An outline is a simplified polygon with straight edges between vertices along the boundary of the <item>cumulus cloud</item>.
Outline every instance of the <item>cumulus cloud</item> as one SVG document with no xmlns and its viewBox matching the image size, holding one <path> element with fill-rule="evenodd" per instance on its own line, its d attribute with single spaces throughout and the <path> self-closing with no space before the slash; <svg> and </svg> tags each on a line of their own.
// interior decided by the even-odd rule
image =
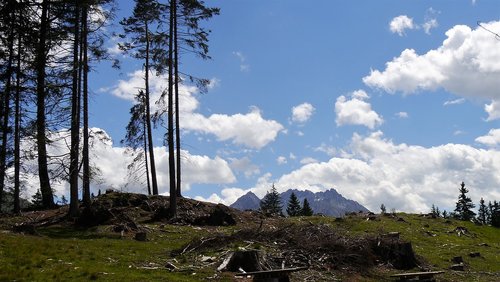
<svg viewBox="0 0 500 282">
<path fill-rule="evenodd" d="M 364 100 L 370 99 L 368 95 L 364 90 L 359 90 L 351 93 L 351 99 L 349 99 L 343 95 L 337 98 L 335 105 L 336 121 L 337 126 L 350 125 L 362 125 L 372 129 L 382 124 L 383 120 L 376 112 L 371 109 L 371 104 Z"/>
<path fill-rule="evenodd" d="M 495 199 L 500 198 L 500 192 L 494 188 L 500 186 L 500 178 L 497 173 L 500 168 L 500 152 L 495 150 L 483 150 L 460 144 L 450 144 L 429 148 L 404 144 L 395 144 L 390 140 L 383 138 L 382 132 L 377 132 L 365 137 L 354 134 L 350 146 L 350 150 L 343 158 L 333 158 L 326 162 L 308 164 L 297 170 L 282 176 L 275 184 L 279 186 L 290 187 L 298 187 L 316 190 L 322 190 L 334 187 L 343 195 L 358 201 L 372 210 L 377 210 L 381 203 L 397 209 L 412 212 L 426 212 L 433 203 L 442 208 L 452 209 L 455 202 L 460 182 L 465 181 L 471 192 L 471 196 L 475 202 L 481 197 Z"/>
<path fill-rule="evenodd" d="M 292 188 L 315 191 L 323 191 L 327 189 L 334 188 L 347 198 L 354 199 L 373 211 L 377 211 L 382 202 L 388 207 L 407 212 L 428 212 L 432 204 L 449 211 L 453 210 L 460 183 L 464 181 L 471 197 L 475 203 L 482 197 L 488 199 L 500 199 L 500 191 L 495 188 L 500 186 L 500 177 L 497 173 L 500 169 L 500 151 L 492 149 L 486 150 L 459 144 L 449 144 L 432 147 L 426 147 L 404 144 L 395 144 L 392 140 L 384 138 L 383 133 L 379 131 L 366 136 L 354 134 L 348 147 L 340 157 L 334 157 L 325 162 L 308 163 L 297 169 L 274 180 L 270 174 L 263 175 L 252 188 L 223 190 L 221 194 L 226 196 L 221 197 L 223 201 L 230 204 L 250 190 L 262 198 L 274 182 L 279 192 Z M 497 135 L 495 131 L 490 135 Z"/>
<path fill-rule="evenodd" d="M 400 36 L 402 36 L 405 34 L 405 30 L 410 29 L 415 29 L 416 27 L 413 22 L 413 19 L 405 15 L 401 15 L 392 19 L 389 25 L 390 30 L 392 33 L 396 33 Z"/>
<path fill-rule="evenodd" d="M 497 100 L 493 100 L 490 104 L 486 104 L 484 107 L 485 110 L 488 114 L 486 121 L 491 121 L 495 120 L 500 119 L 500 98 Z"/>
<path fill-rule="evenodd" d="M 126 148 L 122 147 L 114 147 L 111 139 L 104 130 L 96 128 L 91 128 L 91 159 L 92 165 L 98 168 L 100 172 L 99 178 L 92 181 L 91 188 L 92 192 L 96 194 L 99 189 L 105 189 L 112 188 L 132 192 L 143 193 L 147 193 L 147 187 L 143 184 L 136 181 L 132 181 L 128 176 L 127 165 L 132 162 L 133 156 L 130 154 L 126 154 Z M 220 157 L 211 158 L 207 156 L 199 155 L 193 155 L 188 151 L 182 150 L 181 164 L 183 169 L 183 189 L 188 190 L 192 184 L 229 184 L 235 182 L 236 178 L 233 173 L 228 163 Z M 168 154 L 165 147 L 154 147 L 158 182 L 160 193 L 168 193 Z M 48 146 L 48 155 L 57 156 L 68 154 L 69 135 L 67 131 L 53 132 L 51 139 L 56 140 Z M 34 173 L 37 169 L 36 159 L 24 164 L 31 171 L 23 176 L 28 182 L 26 194 L 33 195 L 39 185 L 38 179 Z M 64 181 L 51 183 L 56 195 L 68 195 L 69 191 L 69 185 Z M 25 140 L 22 147 L 31 148 L 35 143 L 31 140 Z"/>
<path fill-rule="evenodd" d="M 491 129 L 488 133 L 487 135 L 481 136 L 475 139 L 476 142 L 483 144 L 490 147 L 496 147 L 500 146 L 500 129 Z"/>
<path fill-rule="evenodd" d="M 315 108 L 309 103 L 304 103 L 299 105 L 292 108 L 292 122 L 304 123 L 308 121 L 311 117 L 315 110 Z"/>
<path fill-rule="evenodd" d="M 234 143 L 256 149 L 260 149 L 276 139 L 277 135 L 285 129 L 281 124 L 273 120 L 267 120 L 263 118 L 260 110 L 256 107 L 252 107 L 249 113 L 229 115 L 225 114 L 214 114 L 207 117 L 197 112 L 199 105 L 196 95 L 199 91 L 196 87 L 181 84 L 179 88 L 181 124 L 181 129 L 185 131 L 194 131 L 196 132 L 215 135 L 219 141 L 226 141 L 230 140 Z M 133 102 L 135 96 L 139 89 L 144 89 L 144 72 L 140 70 L 128 74 L 128 80 L 120 80 L 115 87 L 111 89 L 111 93 L 116 96 Z M 152 71 L 150 78 L 151 101 L 163 101 L 162 103 L 151 103 L 153 110 L 158 110 L 161 104 L 166 104 L 161 97 L 165 89 L 167 89 L 168 80 L 165 75 L 157 75 Z M 214 87 L 218 84 L 218 79 L 212 79 L 209 86 Z"/>
<path fill-rule="evenodd" d="M 386 63 L 385 71 L 372 70 L 370 74 L 363 78 L 363 82 L 370 87 L 381 89 L 389 93 L 401 92 L 405 94 L 416 93 L 423 90 L 430 91 L 442 88 L 449 92 L 466 98 L 490 100 L 490 104 L 486 105 L 485 109 L 488 114 L 488 120 L 500 119 L 500 78 L 500 51 L 499 53 L 500 43 L 492 34 L 481 28 L 472 29 L 464 25 L 456 25 L 445 33 L 447 37 L 441 46 L 422 55 L 417 54 L 414 49 L 407 49 L 391 61 Z M 490 30 L 500 30 L 500 21 L 482 24 Z"/>
<path fill-rule="evenodd" d="M 263 119 L 260 110 L 253 106 L 248 114 L 236 114 L 232 115 L 218 114 L 214 114 L 208 117 L 195 113 L 183 121 L 184 129 L 205 133 L 214 134 L 221 141 L 231 140 L 235 143 L 256 149 L 260 149 L 276 139 L 277 135 L 285 128 L 281 124 L 273 120 L 267 120 Z"/>
</svg>

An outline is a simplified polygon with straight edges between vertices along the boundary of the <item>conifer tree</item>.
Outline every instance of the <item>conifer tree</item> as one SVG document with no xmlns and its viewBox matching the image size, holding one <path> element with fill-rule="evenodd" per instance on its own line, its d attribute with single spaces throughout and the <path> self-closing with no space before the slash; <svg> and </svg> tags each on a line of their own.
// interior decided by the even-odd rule
<svg viewBox="0 0 500 282">
<path fill-rule="evenodd" d="M 480 200 L 478 212 L 477 219 L 478 222 L 482 224 L 487 224 L 489 216 L 488 215 L 489 212 L 487 207 L 483 198 L 480 199 Z"/>
<path fill-rule="evenodd" d="M 385 204 L 382 203 L 380 207 L 381 211 L 381 214 L 385 214 L 386 212 L 386 208 Z"/>
<path fill-rule="evenodd" d="M 312 216 L 314 212 L 313 211 L 307 199 L 304 199 L 303 204 L 302 210 L 301 214 L 304 216 Z"/>
<path fill-rule="evenodd" d="M 466 193 L 470 192 L 465 188 L 465 184 L 463 181 L 461 184 L 461 188 L 459 189 L 460 193 L 458 197 L 458 200 L 456 204 L 455 212 L 456 216 L 458 219 L 468 221 L 474 218 L 476 214 L 472 210 L 475 206 L 472 202 L 471 198 L 467 197 Z"/>
<path fill-rule="evenodd" d="M 280 194 L 278 193 L 276 188 L 274 184 L 273 183 L 271 191 L 268 191 L 268 192 L 261 201 L 260 204 L 260 209 L 263 213 L 271 215 L 278 215 L 282 213 L 282 205 L 280 197 Z"/>
<path fill-rule="evenodd" d="M 301 207 L 300 202 L 294 192 L 292 192 L 289 199 L 286 211 L 287 211 L 287 213 L 290 217 L 299 216 L 301 215 L 302 208 Z"/>
<path fill-rule="evenodd" d="M 135 6 L 133 11 L 133 15 L 120 21 L 125 33 L 119 36 L 127 40 L 119 45 L 120 49 L 133 55 L 133 57 L 142 61 L 144 69 L 144 88 L 140 90 L 143 98 L 139 99 L 145 114 L 139 116 L 143 119 L 145 130 L 143 133 L 145 137 L 144 142 L 146 144 L 149 155 L 148 170 L 146 177 L 148 182 L 151 175 L 152 194 L 155 195 L 159 194 L 156 173 L 156 169 L 152 129 L 150 93 L 150 75 L 154 69 L 159 73 L 164 72 L 166 59 L 165 42 L 167 39 L 166 33 L 161 28 L 165 25 L 165 21 L 162 15 L 167 7 L 155 0 L 135 0 Z M 127 135 L 131 136 L 132 132 L 127 132 Z M 147 163 L 147 153 L 144 157 Z M 133 114 L 131 118 L 135 118 Z"/>
<path fill-rule="evenodd" d="M 446 219 L 447 217 L 448 219 L 448 214 L 446 210 L 443 210 L 442 215 L 442 217 Z"/>
<path fill-rule="evenodd" d="M 491 206 L 490 210 L 491 218 L 491 225 L 495 227 L 500 227 L 500 203 L 499 203 L 495 200 Z"/>
<path fill-rule="evenodd" d="M 38 189 L 36 193 L 33 195 L 31 200 L 33 209 L 39 209 L 43 208 L 43 202 L 42 195 L 39 189 Z"/>
</svg>

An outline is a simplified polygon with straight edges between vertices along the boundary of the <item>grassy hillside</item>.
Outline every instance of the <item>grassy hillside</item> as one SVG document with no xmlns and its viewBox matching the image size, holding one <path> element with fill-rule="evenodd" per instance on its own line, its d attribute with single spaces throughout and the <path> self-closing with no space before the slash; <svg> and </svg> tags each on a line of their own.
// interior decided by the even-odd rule
<svg viewBox="0 0 500 282">
<path fill-rule="evenodd" d="M 500 281 L 500 229 L 459 221 L 424 217 L 410 214 L 398 214 L 394 216 L 374 216 L 368 221 L 366 215 L 354 215 L 339 219 L 327 217 L 307 217 L 288 219 L 274 218 L 262 220 L 258 217 L 248 217 L 234 226 L 220 227 L 165 224 L 160 222 L 141 222 L 141 230 L 146 231 L 148 240 L 144 242 L 134 240 L 134 230 L 116 231 L 116 225 L 101 225 L 88 228 L 79 228 L 67 223 L 58 223 L 36 228 L 37 234 L 33 235 L 12 232 L 12 224 L 26 220 L 27 216 L 2 218 L 0 224 L 0 281 L 86 281 L 91 280 L 116 281 L 234 281 L 234 273 L 215 271 L 229 251 L 240 248 L 260 249 L 267 253 L 285 255 L 289 250 L 277 240 L 273 241 L 268 238 L 245 238 L 232 235 L 238 231 L 247 230 L 254 232 L 260 227 L 264 231 L 286 230 L 279 234 L 290 233 L 294 226 L 331 230 L 345 241 L 359 242 L 366 237 L 376 238 L 391 232 L 400 232 L 401 240 L 411 241 L 421 268 L 428 270 L 446 270 L 445 274 L 438 276 L 438 281 Z M 402 272 L 382 261 L 378 264 L 363 269 L 346 267 L 344 263 L 330 268 L 313 267 L 309 270 L 294 274 L 295 279 L 302 281 L 306 276 L 318 281 L 375 281 L 388 280 L 391 274 Z M 450 271 L 450 259 L 455 256 L 462 256 L 465 262 L 465 271 Z M 455 229 L 462 226 L 466 234 L 458 236 Z M 470 252 L 480 252 L 480 257 L 469 257 Z M 201 249 L 201 243 L 216 242 L 207 246 Z M 37 216 L 31 213 L 28 218 L 32 219 Z M 409 271 L 422 271 L 417 267 Z M 306 241 L 298 244 L 314 244 Z"/>
</svg>

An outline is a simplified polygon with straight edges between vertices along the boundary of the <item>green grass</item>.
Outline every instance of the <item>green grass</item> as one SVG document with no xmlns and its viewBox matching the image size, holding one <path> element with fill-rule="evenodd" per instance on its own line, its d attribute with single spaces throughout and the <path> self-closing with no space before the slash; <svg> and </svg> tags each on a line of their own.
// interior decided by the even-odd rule
<svg viewBox="0 0 500 282">
<path fill-rule="evenodd" d="M 165 267 L 166 261 L 171 261 L 170 252 L 188 242 L 195 236 L 200 236 L 207 231 L 195 230 L 191 227 L 167 226 L 148 233 L 150 240 L 146 242 L 139 242 L 127 237 L 120 239 L 120 234 L 83 230 L 70 230 L 58 227 L 39 229 L 40 236 L 28 236 L 4 232 L 0 234 L 0 281 L 87 281 L 91 280 L 114 281 L 197 281 L 215 274 L 214 269 L 207 269 L 189 268 L 174 262 L 177 266 L 182 267 L 180 271 L 171 272 Z"/>
<path fill-rule="evenodd" d="M 88 229 L 76 229 L 55 226 L 37 229 L 39 236 L 32 236 L 0 231 L 0 281 L 87 281 L 91 280 L 110 281 L 199 281 L 215 275 L 217 265 L 203 266 L 195 262 L 200 256 L 194 253 L 173 258 L 170 251 L 180 248 L 195 238 L 206 237 L 216 232 L 231 233 L 239 227 L 200 228 L 188 226 L 158 225 L 148 225 L 148 242 L 139 242 L 132 239 L 132 234 L 127 234 L 122 238 L 120 233 L 112 232 L 110 227 L 104 226 Z M 283 220 L 290 222 L 310 222 L 316 224 L 326 224 L 343 232 L 357 236 L 369 235 L 374 236 L 390 232 L 400 232 L 402 239 L 411 241 L 416 254 L 425 260 L 426 266 L 434 270 L 445 270 L 446 274 L 438 276 L 439 281 L 500 281 L 500 229 L 461 221 L 425 218 L 417 215 L 398 214 L 405 222 L 386 216 L 381 216 L 375 221 L 367 221 L 364 217 L 350 216 L 341 221 L 326 217 L 304 217 Z M 375 269 L 371 277 L 361 277 L 350 281 L 376 281 L 400 271 L 382 269 Z M 467 268 L 465 272 L 448 271 L 451 264 L 450 259 L 455 256 L 463 256 Z M 452 231 L 458 226 L 464 226 L 470 232 L 465 236 L 458 236 Z M 232 274 L 218 274 L 218 281 L 232 281 Z M 180 268 L 172 273 L 165 266 L 168 261 Z M 219 255 L 221 250 L 209 250 L 205 255 Z M 480 252 L 481 256 L 476 258 L 469 257 L 470 252 Z M 237 247 L 239 243 L 233 243 L 228 249 Z M 241 242 L 242 247 L 247 243 Z"/>
<path fill-rule="evenodd" d="M 417 256 L 422 257 L 433 270 L 446 270 L 445 274 L 437 277 L 449 281 L 500 281 L 500 229 L 488 226 L 477 225 L 473 223 L 450 219 L 422 217 L 418 215 L 399 213 L 395 218 L 390 216 L 380 216 L 374 221 L 367 221 L 364 217 L 351 216 L 340 222 L 330 218 L 312 218 L 313 223 L 322 223 L 340 227 L 355 235 L 370 234 L 384 234 L 390 232 L 399 232 L 402 239 L 410 241 Z M 452 264 L 451 259 L 456 256 L 462 256 L 466 266 L 466 272 L 448 271 Z M 464 236 L 458 236 L 456 232 L 451 232 L 458 226 L 465 227 L 469 232 Z M 473 258 L 468 255 L 472 252 L 480 252 L 481 256 Z M 398 217 L 406 221 L 397 221 Z"/>
</svg>

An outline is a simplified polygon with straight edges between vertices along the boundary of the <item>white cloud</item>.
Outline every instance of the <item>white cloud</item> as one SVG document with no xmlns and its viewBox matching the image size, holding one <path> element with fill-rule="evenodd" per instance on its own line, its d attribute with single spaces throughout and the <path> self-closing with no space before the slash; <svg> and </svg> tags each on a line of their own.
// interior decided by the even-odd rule
<svg viewBox="0 0 500 282">
<path fill-rule="evenodd" d="M 96 194 L 99 189 L 104 190 L 110 188 L 132 192 L 147 193 L 146 185 L 139 183 L 131 182 L 128 176 L 127 165 L 131 162 L 133 157 L 129 154 L 125 154 L 126 148 L 113 146 L 112 140 L 103 130 L 96 128 L 92 128 L 91 163 L 99 169 L 101 173 L 98 180 L 92 182 L 91 187 L 92 192 Z M 181 151 L 182 156 L 181 161 L 183 172 L 182 181 L 184 190 L 188 190 L 192 184 L 227 184 L 235 182 L 236 178 L 233 173 L 228 163 L 220 157 L 210 158 L 207 156 L 193 155 L 188 151 Z M 168 193 L 168 158 L 168 154 L 165 147 L 155 147 L 154 149 L 156 162 L 157 176 L 160 193 Z M 68 153 L 69 136 L 67 131 L 54 132 L 52 139 L 57 140 L 48 147 L 48 151 L 50 155 L 63 155 Z M 33 195 L 39 186 L 38 180 L 33 173 L 29 173 L 23 176 L 29 180 L 26 191 L 27 195 Z M 60 183 L 51 183 L 56 195 L 69 195 L 69 185 L 64 181 Z M 36 171 L 37 165 L 35 159 L 25 164 L 32 171 Z M 26 140 L 23 145 L 27 148 L 31 148 L 33 142 Z"/>
<path fill-rule="evenodd" d="M 311 157 L 306 157 L 304 158 L 299 162 L 304 165 L 313 163 L 317 163 L 319 161 Z"/>
<path fill-rule="evenodd" d="M 430 34 L 430 30 L 433 28 L 434 28 L 438 27 L 438 23 L 436 19 L 428 19 L 422 26 L 426 34 Z"/>
<path fill-rule="evenodd" d="M 500 51 L 500 41 L 496 40 L 492 34 L 481 28 L 472 29 L 464 25 L 457 25 L 445 33 L 447 37 L 441 46 L 422 55 L 417 54 L 415 50 L 411 49 L 404 50 L 401 55 L 386 63 L 386 67 L 384 71 L 372 70 L 370 74 L 363 78 L 363 82 L 370 87 L 379 88 L 389 93 L 393 93 L 398 91 L 408 94 L 416 93 L 422 90 L 431 91 L 442 88 L 449 92 L 466 98 L 490 100 L 492 104 L 486 105 L 485 109 L 489 115 L 488 120 L 500 119 L 500 78 Z M 500 30 L 500 21 L 483 24 L 490 30 Z"/>
<path fill-rule="evenodd" d="M 230 167 L 234 170 L 239 173 L 244 173 L 245 177 L 249 178 L 255 175 L 260 174 L 260 170 L 258 166 L 252 163 L 252 162 L 249 157 L 244 157 L 240 159 L 230 159 Z"/>
<path fill-rule="evenodd" d="M 402 36 L 405 34 L 405 30 L 410 29 L 415 29 L 416 27 L 413 22 L 413 19 L 405 15 L 401 15 L 392 19 L 389 25 L 390 30 L 392 33 L 396 33 L 400 36 Z"/>
<path fill-rule="evenodd" d="M 277 165 L 282 165 L 287 163 L 287 158 L 283 156 L 279 156 L 276 160 L 276 162 L 279 164 Z"/>
<path fill-rule="evenodd" d="M 443 105 L 445 106 L 454 105 L 461 104 L 465 102 L 465 99 L 464 98 L 460 98 L 458 99 L 447 101 L 445 101 Z"/>
<path fill-rule="evenodd" d="M 365 100 L 369 98 L 368 94 L 362 90 L 358 90 L 353 93 L 351 99 L 349 100 L 343 95 L 337 98 L 335 105 L 336 121 L 337 126 L 348 125 L 362 125 L 372 129 L 382 124 L 383 120 L 376 112 L 371 109 L 371 105 L 367 102 Z"/>
<path fill-rule="evenodd" d="M 484 107 L 485 110 L 488 114 L 488 118 L 485 120 L 490 121 L 500 119 L 500 99 L 497 100 L 493 100 L 490 104 L 486 104 Z"/>
<path fill-rule="evenodd" d="M 216 114 L 206 117 L 200 114 L 194 113 L 182 122 L 184 129 L 216 135 L 219 141 L 231 140 L 236 144 L 243 145 L 251 148 L 260 149 L 276 139 L 277 135 L 285 128 L 281 124 L 273 120 L 264 120 L 259 109 L 254 107 L 246 114 L 236 114 L 234 115 Z"/>
<path fill-rule="evenodd" d="M 304 123 L 308 121 L 311 117 L 315 110 L 315 108 L 309 103 L 304 103 L 299 105 L 292 108 L 292 120 L 293 122 Z"/>
<path fill-rule="evenodd" d="M 449 144 L 432 147 L 426 147 L 403 144 L 396 144 L 392 141 L 384 138 L 382 132 L 378 131 L 366 136 L 354 134 L 347 150 L 342 157 L 335 157 L 326 162 L 309 163 L 296 170 L 275 179 L 269 174 L 263 175 L 251 189 L 225 188 L 221 194 L 224 202 L 231 203 L 250 190 L 262 198 L 274 183 L 279 192 L 292 188 L 310 190 L 315 192 L 333 188 L 346 197 L 357 201 L 373 211 L 378 211 L 381 203 L 400 211 L 413 212 L 428 212 L 433 203 L 442 210 L 453 211 L 460 183 L 464 181 L 474 202 L 478 202 L 481 197 L 488 199 L 500 199 L 500 191 L 495 188 L 500 186 L 500 151 L 492 149 L 486 150 L 459 144 Z M 488 135 L 497 136 L 496 130 Z M 492 139 L 491 144 L 500 140 Z"/>
<path fill-rule="evenodd" d="M 240 51 L 233 51 L 232 54 L 237 57 L 240 62 L 240 71 L 242 72 L 246 72 L 250 71 L 250 65 L 246 63 L 246 56 Z"/>
<path fill-rule="evenodd" d="M 260 149 L 269 143 L 274 141 L 279 132 L 283 131 L 284 127 L 279 123 L 273 120 L 265 120 L 258 108 L 252 107 L 249 113 L 229 115 L 223 114 L 214 114 L 208 117 L 201 114 L 197 113 L 199 103 L 196 97 L 198 90 L 196 87 L 181 84 L 179 88 L 180 101 L 181 125 L 181 129 L 185 131 L 194 131 L 202 133 L 215 135 L 219 141 L 223 141 L 232 140 L 233 143 L 246 146 L 251 148 Z M 120 80 L 116 86 L 111 90 L 112 94 L 123 99 L 134 101 L 134 96 L 138 90 L 144 88 L 144 72 L 139 70 L 132 73 L 128 74 L 128 80 Z M 157 101 L 161 99 L 162 92 L 167 88 L 168 80 L 166 76 L 162 75 L 158 76 L 152 72 L 150 76 L 151 101 Z M 151 103 L 152 110 L 157 110 L 160 106 L 156 103 Z M 216 86 L 219 80 L 213 78 L 210 85 Z"/>
<path fill-rule="evenodd" d="M 397 117 L 402 118 L 408 118 L 409 116 L 407 112 L 399 112 L 395 114 Z"/>
<path fill-rule="evenodd" d="M 321 152 L 325 153 L 328 156 L 332 157 L 336 155 L 337 151 L 337 150 L 335 147 L 329 146 L 324 143 L 323 142 L 320 146 L 313 149 L 316 152 Z"/>
<path fill-rule="evenodd" d="M 113 56 L 122 55 L 123 53 L 124 52 L 120 49 L 118 44 L 114 44 L 112 47 L 108 47 L 107 50 L 108 53 Z"/>
<path fill-rule="evenodd" d="M 395 144 L 390 140 L 384 139 L 382 132 L 377 132 L 365 137 L 354 134 L 350 146 L 350 152 L 342 158 L 333 158 L 326 162 L 308 164 L 295 171 L 280 177 L 275 184 L 280 187 L 325 190 L 333 187 L 345 196 L 358 201 L 372 210 L 377 211 L 381 203 L 385 203 L 386 206 L 409 212 L 427 212 L 432 204 L 449 210 L 454 208 L 460 182 L 465 181 L 473 201 L 477 202 L 481 197 L 485 198 L 496 199 L 500 198 L 500 193 L 495 187 L 500 187 L 500 178 L 497 173 L 500 168 L 500 152 L 495 150 L 480 150 L 467 145 L 451 144 L 428 148 L 403 144 Z"/>
<path fill-rule="evenodd" d="M 438 27 L 438 23 L 436 18 L 436 15 L 440 14 L 440 11 L 438 11 L 434 9 L 431 7 L 426 12 L 425 21 L 423 25 L 422 23 L 422 28 L 423 28 L 425 33 L 428 34 L 430 34 L 430 30 L 434 28 Z"/>
<path fill-rule="evenodd" d="M 487 135 L 481 136 L 475 139 L 476 142 L 483 144 L 490 147 L 496 147 L 500 146 L 500 129 L 491 129 L 488 133 Z"/>
</svg>

